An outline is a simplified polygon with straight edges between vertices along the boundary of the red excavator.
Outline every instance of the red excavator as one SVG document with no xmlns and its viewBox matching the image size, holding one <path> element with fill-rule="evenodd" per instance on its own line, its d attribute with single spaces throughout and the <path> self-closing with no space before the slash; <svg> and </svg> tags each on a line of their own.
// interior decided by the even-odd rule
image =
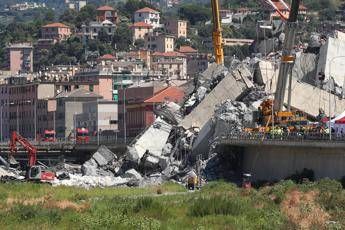
<svg viewBox="0 0 345 230">
<path fill-rule="evenodd" d="M 24 149 L 28 152 L 28 170 L 26 176 L 27 180 L 39 181 L 44 182 L 54 180 L 55 176 L 55 173 L 40 165 L 36 165 L 37 157 L 37 151 L 36 147 L 32 145 L 29 141 L 17 133 L 13 131 L 11 136 L 10 143 L 10 158 L 13 158 L 13 156 L 17 151 L 17 145 L 16 147 L 17 142 L 22 145 Z"/>
</svg>

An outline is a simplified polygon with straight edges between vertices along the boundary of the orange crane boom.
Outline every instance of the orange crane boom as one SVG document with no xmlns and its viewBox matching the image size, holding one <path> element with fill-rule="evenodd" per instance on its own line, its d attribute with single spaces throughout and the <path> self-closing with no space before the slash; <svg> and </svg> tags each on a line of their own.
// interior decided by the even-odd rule
<svg viewBox="0 0 345 230">
<path fill-rule="evenodd" d="M 213 42 L 214 50 L 215 60 L 217 64 L 223 64 L 224 62 L 224 54 L 223 47 L 222 32 L 221 23 L 219 1 L 217 0 L 211 0 L 212 11 L 213 23 L 213 33 L 212 38 L 213 36 Z"/>
</svg>

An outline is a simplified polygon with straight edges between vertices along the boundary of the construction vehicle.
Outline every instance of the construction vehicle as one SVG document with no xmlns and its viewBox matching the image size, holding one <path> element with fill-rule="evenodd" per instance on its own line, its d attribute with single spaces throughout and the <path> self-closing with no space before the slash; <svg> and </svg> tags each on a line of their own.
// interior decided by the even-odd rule
<svg viewBox="0 0 345 230">
<path fill-rule="evenodd" d="M 36 147 L 32 145 L 29 141 L 14 131 L 11 136 L 10 143 L 9 148 L 10 146 L 10 154 L 9 158 L 13 158 L 14 160 L 14 156 L 17 151 L 17 143 L 18 143 L 27 151 L 28 155 L 28 169 L 26 174 L 26 178 L 29 180 L 42 182 L 51 181 L 55 179 L 55 173 L 49 170 L 45 167 L 41 165 L 37 165 L 37 151 Z"/>
<path fill-rule="evenodd" d="M 84 128 L 77 128 L 76 133 L 76 143 L 80 144 L 85 143 L 89 143 L 89 139 L 90 139 L 89 135 L 89 131 L 88 129 L 83 127 Z"/>
<path fill-rule="evenodd" d="M 213 25 L 213 34 L 212 34 L 214 50 L 215 60 L 216 63 L 222 65 L 224 62 L 224 54 L 223 47 L 222 30 L 221 25 L 220 10 L 219 1 L 217 0 L 211 0 L 212 11 Z"/>
<path fill-rule="evenodd" d="M 281 16 L 282 20 L 287 20 L 285 31 L 285 38 L 279 71 L 278 79 L 276 89 L 274 96 L 274 100 L 269 99 L 264 101 L 261 105 L 259 109 L 261 113 L 261 124 L 267 126 L 271 124 L 274 124 L 278 126 L 289 126 L 290 122 L 303 124 L 302 123 L 307 121 L 307 119 L 301 111 L 293 111 L 291 108 L 291 91 L 292 77 L 291 72 L 295 61 L 295 57 L 292 52 L 296 35 L 298 11 L 299 11 L 300 0 L 292 0 L 291 8 L 289 14 L 289 18 L 287 19 L 284 13 L 280 12 L 273 2 L 269 0 L 266 0 L 266 2 L 273 6 L 277 13 Z M 283 111 L 286 87 L 289 82 L 288 89 L 288 94 L 287 111 Z M 282 0 L 278 0 L 283 4 L 288 8 L 287 4 Z"/>
<path fill-rule="evenodd" d="M 56 134 L 55 130 L 44 130 L 44 134 L 43 141 L 46 142 L 55 142 L 56 140 Z"/>
</svg>

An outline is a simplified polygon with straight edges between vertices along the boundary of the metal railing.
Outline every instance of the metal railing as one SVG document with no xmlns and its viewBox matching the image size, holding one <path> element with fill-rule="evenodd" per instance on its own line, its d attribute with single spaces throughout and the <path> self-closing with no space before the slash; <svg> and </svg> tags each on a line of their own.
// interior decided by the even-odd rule
<svg viewBox="0 0 345 230">
<path fill-rule="evenodd" d="M 284 133 L 280 134 L 262 133 L 247 133 L 243 132 L 241 133 L 237 133 L 235 134 L 231 133 L 227 133 L 220 138 L 223 140 L 242 140 L 265 141 L 276 141 L 299 142 L 313 142 L 317 141 L 330 142 L 344 142 L 345 144 L 345 134 L 342 135 L 338 134 L 332 134 L 330 140 L 330 135 L 328 134 L 314 133 Z"/>
</svg>

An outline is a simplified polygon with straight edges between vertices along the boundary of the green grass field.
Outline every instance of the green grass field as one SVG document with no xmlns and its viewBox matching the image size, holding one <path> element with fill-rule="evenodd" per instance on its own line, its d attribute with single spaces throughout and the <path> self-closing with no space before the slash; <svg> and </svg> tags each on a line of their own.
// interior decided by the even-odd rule
<svg viewBox="0 0 345 230">
<path fill-rule="evenodd" d="M 329 180 L 323 180 L 318 182 L 297 185 L 290 181 L 281 182 L 273 186 L 263 187 L 257 190 L 245 191 L 229 183 L 221 182 L 213 182 L 203 187 L 201 191 L 188 192 L 180 185 L 169 183 L 159 186 L 144 188 L 100 188 L 87 190 L 83 189 L 66 187 L 52 187 L 48 185 L 27 183 L 0 184 L 0 223 L 1 229 L 341 229 L 345 228 L 345 192 L 340 183 Z"/>
</svg>

